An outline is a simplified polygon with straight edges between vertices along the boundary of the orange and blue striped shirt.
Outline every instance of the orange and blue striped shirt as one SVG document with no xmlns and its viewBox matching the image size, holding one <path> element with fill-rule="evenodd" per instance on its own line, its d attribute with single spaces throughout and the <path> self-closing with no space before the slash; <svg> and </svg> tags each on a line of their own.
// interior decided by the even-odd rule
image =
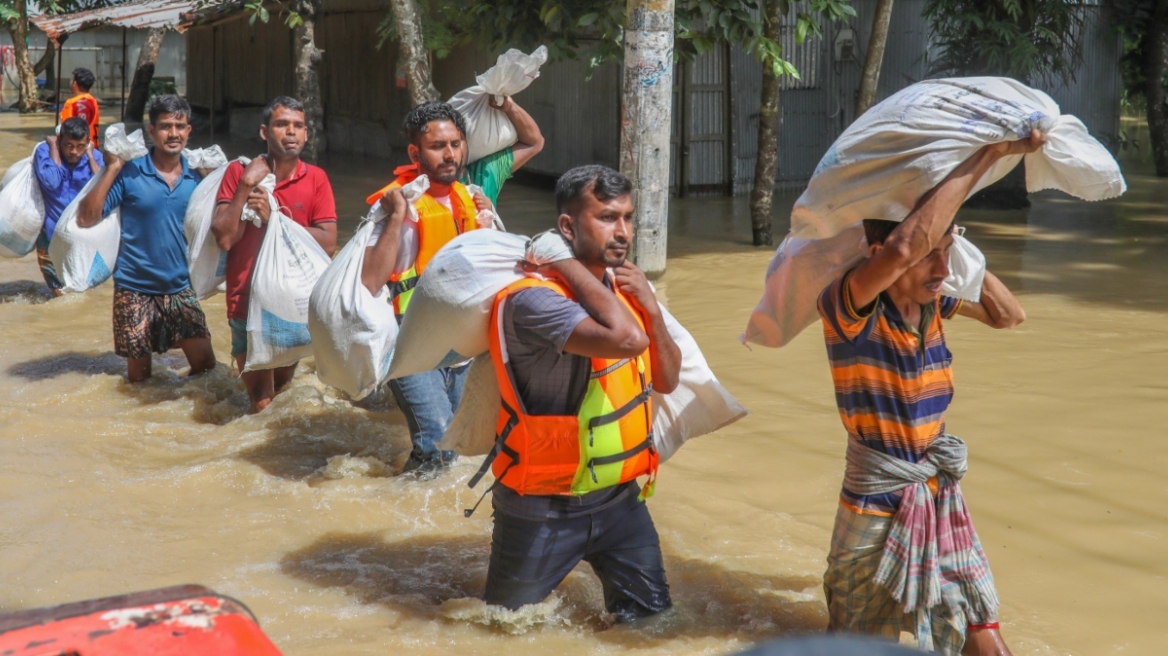
<svg viewBox="0 0 1168 656">
<path fill-rule="evenodd" d="M 819 299 L 819 307 L 840 416 L 849 437 L 871 448 L 910 462 L 918 462 L 929 445 L 945 431 L 945 414 L 954 394 L 951 366 L 952 356 L 946 345 L 942 321 L 955 315 L 960 306 L 960 300 L 942 296 L 931 304 L 922 306 L 921 327 L 908 325 L 885 292 L 870 307 L 858 309 L 853 306 L 847 281 L 850 271 L 825 289 Z M 892 515 L 897 507 L 902 493 L 862 496 L 843 488 L 840 500 L 842 505 L 862 514 Z"/>
</svg>

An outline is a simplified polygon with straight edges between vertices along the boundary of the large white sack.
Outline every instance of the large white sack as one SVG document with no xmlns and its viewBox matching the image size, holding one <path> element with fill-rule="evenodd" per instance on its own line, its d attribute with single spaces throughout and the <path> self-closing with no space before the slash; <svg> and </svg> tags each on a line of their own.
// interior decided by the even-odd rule
<svg viewBox="0 0 1168 656">
<path fill-rule="evenodd" d="M 543 233 L 533 238 L 492 230 L 473 230 L 457 237 L 444 246 L 431 261 L 414 290 L 398 336 L 397 346 L 390 366 L 389 378 L 394 379 L 460 363 L 489 350 L 488 333 L 490 311 L 497 293 L 525 275 L 521 264 L 531 249 L 542 264 L 572 257 L 570 249 L 559 234 Z"/>
<path fill-rule="evenodd" d="M 79 293 L 100 285 L 111 277 L 117 259 L 121 237 L 120 206 L 115 208 L 93 227 L 82 227 L 76 222 L 81 201 L 96 184 L 100 176 L 94 176 L 64 210 L 56 225 L 49 247 L 49 256 L 63 285 L 62 292 Z"/>
<path fill-rule="evenodd" d="M 375 225 L 387 218 L 379 205 L 373 209 L 352 238 L 315 284 L 309 302 L 308 327 L 310 333 L 318 378 L 326 384 L 340 389 L 355 399 L 360 399 L 375 390 L 387 377 L 398 329 L 388 287 L 383 285 L 375 296 L 363 284 L 361 273 L 367 246 Z"/>
<path fill-rule="evenodd" d="M 106 129 L 103 150 L 125 161 L 148 155 L 149 151 L 145 144 L 141 129 L 136 130 L 131 133 L 126 133 L 124 123 L 116 123 L 111 125 Z"/>
<path fill-rule="evenodd" d="M 1115 158 L 1072 116 L 1062 116 L 1058 105 L 1046 94 L 1010 78 L 980 77 L 931 80 L 911 85 L 870 109 L 845 130 L 823 157 L 805 191 L 796 202 L 791 219 L 793 237 L 831 237 L 864 218 L 903 221 L 921 197 L 984 145 L 1028 137 L 1033 128 L 1048 135 L 1048 144 L 1039 151 L 1025 156 L 1028 192 L 1054 188 L 1088 201 L 1117 197 L 1127 189 Z M 1001 159 L 976 185 L 971 194 L 1000 179 L 1023 159 L 1019 155 Z"/>
<path fill-rule="evenodd" d="M 315 284 L 330 264 L 330 258 L 309 232 L 279 211 L 275 198 L 269 192 L 269 202 L 273 208 L 252 273 L 247 323 L 248 351 L 244 371 L 269 369 L 292 365 L 300 359 L 312 355 L 311 337 L 308 328 L 308 309 L 311 292 Z"/>
<path fill-rule="evenodd" d="M 13 164 L 5 174 L 3 187 L 0 191 L 0 257 L 22 257 L 32 251 L 44 223 L 45 211 L 41 189 L 35 175 L 32 155 Z"/>
<path fill-rule="evenodd" d="M 912 85 L 873 107 L 847 128 L 827 152 L 791 213 L 791 231 L 780 245 L 768 269 L 765 292 L 749 321 L 742 341 L 775 347 L 784 345 L 818 319 L 816 301 L 823 288 L 861 260 L 867 249 L 860 223 L 864 218 L 904 221 L 920 198 L 984 145 L 1029 137 L 1033 129 L 1043 130 L 1049 140 L 1041 150 L 1025 156 L 1028 192 L 1054 188 L 1088 201 L 1120 196 L 1127 188 L 1114 157 L 1072 116 L 1063 116 L 1051 97 L 1009 78 L 980 77 L 933 80 Z M 976 184 L 971 194 L 1000 179 L 1023 159 L 1021 155 L 1002 158 Z"/>
<path fill-rule="evenodd" d="M 541 45 L 529 56 L 514 48 L 498 57 L 496 65 L 476 77 L 477 84 L 458 93 L 449 100 L 449 104 L 463 114 L 467 124 L 469 157 L 468 161 L 472 162 L 509 147 L 517 142 L 517 134 L 514 127 L 504 112 L 490 106 L 490 100 L 493 95 L 498 102 L 527 88 L 539 75 L 539 69 L 547 60 L 547 48 Z"/>
<path fill-rule="evenodd" d="M 224 163 L 219 165 L 201 181 L 192 194 L 184 219 L 184 228 L 187 240 L 189 270 L 192 289 L 200 300 L 213 296 L 225 281 L 227 264 L 227 252 L 220 249 L 211 228 L 217 207 L 216 199 L 228 166 L 224 157 Z M 238 159 L 245 167 L 249 160 L 242 157 Z M 201 155 L 196 161 L 207 163 Z"/>
<path fill-rule="evenodd" d="M 229 161 L 227 157 L 219 145 L 213 145 L 208 147 L 199 149 L 185 149 L 181 152 L 187 161 L 188 167 L 194 169 L 206 169 L 215 170 L 227 165 Z"/>
<path fill-rule="evenodd" d="M 719 383 L 692 336 L 662 305 L 661 309 L 670 335 L 678 346 L 682 356 L 678 387 L 669 394 L 653 393 L 653 429 L 654 445 L 664 463 L 688 440 L 711 433 L 744 417 L 749 412 Z M 494 444 L 501 398 L 493 363 L 490 357 L 477 357 L 468 372 L 459 406 L 438 447 L 453 450 L 466 457 L 487 454 Z"/>
</svg>

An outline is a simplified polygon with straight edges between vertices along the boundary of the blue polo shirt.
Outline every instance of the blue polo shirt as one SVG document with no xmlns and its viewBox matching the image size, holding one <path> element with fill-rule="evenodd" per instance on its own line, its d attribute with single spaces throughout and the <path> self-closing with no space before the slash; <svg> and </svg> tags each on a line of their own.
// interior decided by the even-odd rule
<svg viewBox="0 0 1168 656">
<path fill-rule="evenodd" d="M 113 275 L 116 287 L 152 295 L 175 294 L 190 286 L 184 218 L 190 198 L 201 178 L 197 172 L 189 168 L 186 158 L 182 157 L 182 172 L 173 190 L 158 172 L 150 154 L 126 163 L 109 191 L 103 210 L 103 217 L 120 205 L 122 230 L 120 249 Z"/>
<path fill-rule="evenodd" d="M 77 165 L 70 167 L 66 164 L 57 164 L 51 157 L 48 143 L 42 143 L 35 148 L 34 163 L 34 172 L 42 193 L 45 211 L 45 217 L 43 229 L 47 237 L 51 239 L 58 221 L 63 211 L 93 176 L 87 156 L 83 156 Z M 99 166 L 104 166 L 102 154 L 95 150 L 93 155 Z"/>
</svg>

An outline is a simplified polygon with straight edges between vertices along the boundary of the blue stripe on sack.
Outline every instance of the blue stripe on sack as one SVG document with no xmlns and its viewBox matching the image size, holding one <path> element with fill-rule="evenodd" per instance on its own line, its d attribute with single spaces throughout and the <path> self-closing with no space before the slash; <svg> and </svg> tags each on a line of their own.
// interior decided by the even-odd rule
<svg viewBox="0 0 1168 656">
<path fill-rule="evenodd" d="M 300 323 L 284 319 L 266 310 L 261 310 L 261 335 L 264 343 L 280 349 L 288 349 L 308 345 L 311 341 L 307 322 Z"/>
<path fill-rule="evenodd" d="M 98 286 L 108 279 L 111 275 L 111 271 L 100 252 L 96 253 L 85 284 L 90 288 Z"/>
<path fill-rule="evenodd" d="M 387 376 L 394 351 L 392 348 L 387 350 L 380 362 L 377 372 L 378 380 L 379 382 Z"/>
<path fill-rule="evenodd" d="M 215 277 L 221 277 L 226 276 L 228 255 L 227 251 L 221 251 L 215 272 Z"/>
<path fill-rule="evenodd" d="M 16 232 L 10 229 L 6 224 L 0 227 L 0 245 L 18 256 L 26 255 L 34 249 L 36 236 L 31 240 L 26 239 Z"/>
</svg>

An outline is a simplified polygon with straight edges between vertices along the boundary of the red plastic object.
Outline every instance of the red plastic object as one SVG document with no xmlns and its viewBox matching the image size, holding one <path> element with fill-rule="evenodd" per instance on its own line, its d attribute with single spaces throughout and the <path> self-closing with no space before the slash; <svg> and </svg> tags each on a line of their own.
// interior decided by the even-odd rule
<svg viewBox="0 0 1168 656">
<path fill-rule="evenodd" d="M 0 615 L 0 656 L 133 656 L 140 655 L 179 656 L 280 656 L 280 652 L 260 629 L 254 616 L 244 604 L 202 586 L 186 585 Z"/>
</svg>

